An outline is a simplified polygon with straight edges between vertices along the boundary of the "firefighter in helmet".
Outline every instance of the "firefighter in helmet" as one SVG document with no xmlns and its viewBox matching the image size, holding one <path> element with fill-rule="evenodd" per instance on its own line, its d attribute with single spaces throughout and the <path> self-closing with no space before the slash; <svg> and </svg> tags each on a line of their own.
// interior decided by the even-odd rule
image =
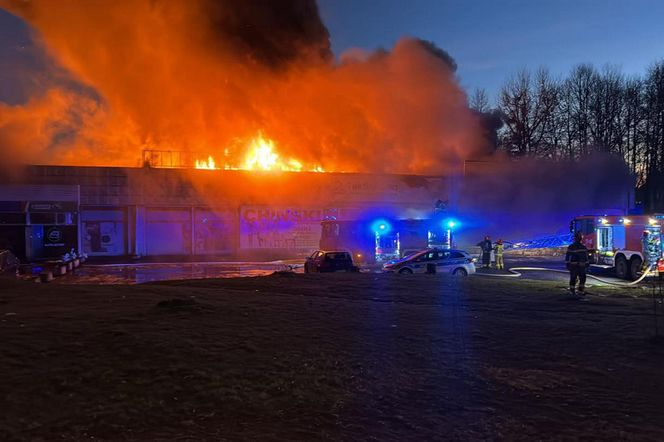
<svg viewBox="0 0 664 442">
<path fill-rule="evenodd" d="M 504 248 L 504 244 L 502 239 L 498 239 L 494 245 L 494 249 L 496 266 L 497 269 L 504 269 L 504 262 L 503 258 Z"/>
<path fill-rule="evenodd" d="M 586 271 L 589 264 L 588 250 L 582 242 L 583 238 L 581 232 L 576 232 L 574 236 L 574 242 L 568 247 L 565 260 L 567 267 L 570 272 L 570 291 L 572 294 L 576 293 L 576 284 L 578 279 L 578 294 L 584 297 L 585 293 Z"/>
<path fill-rule="evenodd" d="M 658 250 L 657 235 L 654 235 L 646 229 L 643 233 L 641 241 L 643 260 L 643 268 L 646 272 L 652 265 L 656 264 L 658 256 Z"/>
<path fill-rule="evenodd" d="M 487 235 L 484 240 L 476 244 L 480 247 L 481 251 L 482 267 L 485 268 L 489 268 L 491 260 L 491 253 L 493 249 L 493 244 L 489 236 Z"/>
</svg>

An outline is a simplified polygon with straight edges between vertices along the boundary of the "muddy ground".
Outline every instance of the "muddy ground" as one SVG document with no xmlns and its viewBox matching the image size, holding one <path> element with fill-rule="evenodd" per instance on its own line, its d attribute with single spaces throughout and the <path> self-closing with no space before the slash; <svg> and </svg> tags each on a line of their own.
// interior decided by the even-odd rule
<svg viewBox="0 0 664 442">
<path fill-rule="evenodd" d="M 589 302 L 578 302 L 565 294 L 559 281 L 535 281 L 478 277 L 461 279 L 437 275 L 334 274 L 328 275 L 277 275 L 266 277 L 186 281 L 127 286 L 50 285 L 0 280 L 0 440 L 165 440 L 568 440 L 577 439 L 664 440 L 664 343 L 654 340 L 653 302 L 647 290 L 595 288 Z"/>
</svg>

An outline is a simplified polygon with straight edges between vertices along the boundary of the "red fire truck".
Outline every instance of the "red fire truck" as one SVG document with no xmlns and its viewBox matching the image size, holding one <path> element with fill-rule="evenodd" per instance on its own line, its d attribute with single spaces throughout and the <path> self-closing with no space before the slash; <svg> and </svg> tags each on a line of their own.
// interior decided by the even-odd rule
<svg viewBox="0 0 664 442">
<path fill-rule="evenodd" d="M 453 232 L 460 223 L 452 218 L 447 218 L 439 220 L 427 219 L 397 219 L 380 218 L 369 220 L 343 220 L 330 219 L 322 221 L 321 239 L 319 245 L 322 250 L 347 250 L 352 252 L 354 262 L 364 262 L 369 263 L 389 261 L 423 249 L 428 247 L 451 248 L 452 244 Z"/>
<path fill-rule="evenodd" d="M 643 264 L 645 259 L 642 240 L 644 232 L 648 232 L 651 243 L 649 260 L 657 262 L 657 266 L 660 272 L 664 270 L 664 262 L 662 252 L 662 228 L 664 224 L 664 215 L 601 216 L 581 216 L 574 218 L 570 227 L 572 232 L 581 232 L 583 236 L 583 243 L 590 251 L 590 263 L 607 268 L 615 268 L 616 275 L 620 278 L 636 280 L 642 274 Z"/>
</svg>

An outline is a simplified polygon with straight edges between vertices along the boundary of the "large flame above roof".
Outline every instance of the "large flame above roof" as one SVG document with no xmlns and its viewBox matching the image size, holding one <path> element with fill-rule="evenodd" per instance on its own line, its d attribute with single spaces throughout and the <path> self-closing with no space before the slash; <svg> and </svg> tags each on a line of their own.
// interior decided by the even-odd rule
<svg viewBox="0 0 664 442">
<path fill-rule="evenodd" d="M 329 37 L 314 0 L 267 2 L 261 0 L 121 1 L 61 0 L 55 8 L 50 0 L 0 0 L 0 6 L 28 22 L 34 30 L 34 46 L 48 56 L 26 102 L 14 105 L 0 103 L 0 163 L 14 161 L 84 165 L 138 165 L 142 150 L 183 151 L 199 159 L 199 167 L 274 170 L 419 173 L 438 174 L 484 147 L 483 133 L 475 116 L 468 110 L 466 97 L 455 76 L 455 64 L 451 57 L 431 43 L 407 37 L 399 41 L 390 51 L 349 51 L 335 61 L 330 50 Z"/>
<path fill-rule="evenodd" d="M 299 161 L 295 159 L 284 159 L 278 152 L 274 141 L 265 137 L 259 133 L 256 137 L 251 139 L 247 144 L 246 151 L 243 162 L 237 165 L 227 161 L 221 163 L 211 155 L 204 159 L 197 159 L 195 162 L 195 168 L 212 170 L 216 169 L 237 170 L 264 171 L 281 171 L 300 172 L 304 171 L 313 172 L 324 172 L 323 168 L 318 165 L 304 165 Z M 229 157 L 229 149 L 224 149 L 224 157 Z"/>
</svg>

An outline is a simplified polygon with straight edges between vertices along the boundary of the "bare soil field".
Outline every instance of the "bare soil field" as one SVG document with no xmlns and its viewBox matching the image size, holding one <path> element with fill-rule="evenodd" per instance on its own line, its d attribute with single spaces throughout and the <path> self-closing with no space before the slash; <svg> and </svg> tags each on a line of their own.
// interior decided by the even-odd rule
<svg viewBox="0 0 664 442">
<path fill-rule="evenodd" d="M 654 339 L 653 303 L 644 290 L 595 288 L 589 302 L 577 302 L 564 293 L 560 282 L 475 277 L 460 279 L 439 275 L 333 274 L 286 274 L 249 278 L 178 281 L 139 285 L 60 285 L 0 280 L 0 440 L 216 441 L 235 440 L 664 440 L 664 344 Z"/>
</svg>

